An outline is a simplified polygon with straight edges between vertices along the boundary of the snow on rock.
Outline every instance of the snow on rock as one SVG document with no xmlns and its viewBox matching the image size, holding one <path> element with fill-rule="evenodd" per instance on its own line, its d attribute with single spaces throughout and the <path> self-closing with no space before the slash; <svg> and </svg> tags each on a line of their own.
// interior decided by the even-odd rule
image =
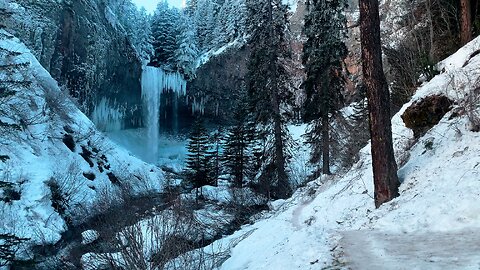
<svg viewBox="0 0 480 270">
<path fill-rule="evenodd" d="M 468 130 L 468 119 L 465 113 L 452 113 L 465 107 L 466 97 L 473 92 L 476 80 L 480 75 L 480 56 L 474 56 L 464 65 L 470 54 L 480 49 L 480 45 L 476 39 L 440 64 L 450 67 L 420 88 L 412 99 L 394 116 L 392 121 L 395 153 L 399 167 L 398 177 L 402 180 L 399 197 L 375 210 L 373 196 L 373 178 L 371 165 L 370 144 L 360 152 L 360 161 L 344 174 L 328 179 L 324 176 L 300 189 L 289 200 L 273 202 L 272 207 L 276 210 L 267 214 L 264 219 L 252 225 L 246 226 L 232 235 L 219 240 L 204 249 L 207 253 L 212 250 L 227 252 L 231 255 L 221 266 L 221 270 L 250 269 L 319 269 L 331 267 L 348 268 L 349 263 L 355 263 L 355 256 L 343 257 L 340 245 L 347 251 L 355 250 L 353 243 L 349 243 L 347 231 L 359 231 L 368 237 L 378 235 L 389 235 L 390 239 L 395 239 L 396 235 L 417 235 L 428 240 L 430 233 L 456 242 L 455 247 L 469 235 L 461 232 L 480 232 L 480 134 Z M 415 142 L 412 130 L 407 129 L 399 116 L 415 101 L 432 94 L 442 94 L 456 101 L 454 109 L 420 139 Z M 441 267 L 454 270 L 458 258 L 456 250 L 437 248 L 432 250 L 443 257 L 436 257 L 425 250 L 418 250 L 422 257 L 409 256 L 400 258 L 407 261 L 405 265 L 415 265 L 419 269 L 431 269 Z M 373 242 L 365 252 L 370 252 L 376 256 L 386 255 L 388 244 L 375 246 Z M 401 261 L 395 261 L 397 254 L 409 254 L 407 250 L 391 251 L 393 258 L 386 269 L 400 269 Z M 480 263 L 480 257 L 476 256 L 462 262 L 466 269 L 476 269 Z M 407 241 L 395 246 L 401 249 L 415 244 Z M 434 242 L 440 245 L 449 246 L 447 242 Z M 462 235 L 458 239 L 447 235 Z M 345 236 L 345 240 L 338 241 Z"/>
<path fill-rule="evenodd" d="M 89 230 L 82 232 L 82 240 L 81 244 L 83 245 L 87 245 L 92 243 L 98 239 L 100 235 L 99 234 L 97 231 L 93 230 Z"/>
<path fill-rule="evenodd" d="M 0 233 L 11 233 L 18 236 L 31 239 L 31 243 L 42 244 L 57 242 L 67 227 L 65 221 L 66 216 L 74 223 L 81 222 L 84 216 L 101 211 L 104 206 L 106 194 L 116 195 L 123 190 L 127 190 L 133 195 L 153 191 L 160 191 L 163 184 L 163 172 L 156 167 L 145 163 L 134 157 L 111 141 L 103 134 L 95 129 L 94 124 L 83 114 L 79 111 L 66 95 L 62 93 L 56 82 L 22 43 L 4 30 L 0 30 L 0 64 L 22 64 L 13 68 L 8 72 L 1 72 L 0 81 L 15 81 L 10 88 L 15 92 L 12 96 L 2 100 L 0 107 L 1 121 L 17 124 L 20 128 L 0 130 L 0 155 L 8 157 L 0 162 L 0 176 L 2 181 L 9 183 L 19 193 L 20 198 L 9 202 L 0 199 Z M 65 209 L 54 209 L 52 197 L 56 191 L 60 191 Z"/>
</svg>

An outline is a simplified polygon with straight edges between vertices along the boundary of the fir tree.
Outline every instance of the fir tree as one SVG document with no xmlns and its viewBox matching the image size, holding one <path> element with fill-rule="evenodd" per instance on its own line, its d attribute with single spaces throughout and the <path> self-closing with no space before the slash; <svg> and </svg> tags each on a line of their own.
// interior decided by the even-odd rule
<svg viewBox="0 0 480 270">
<path fill-rule="evenodd" d="M 304 116 L 307 121 L 312 121 L 307 136 L 313 147 L 311 162 L 316 163 L 323 160 L 322 171 L 325 174 L 330 174 L 330 118 L 339 107 L 343 98 L 341 92 L 344 86 L 344 81 L 342 77 L 342 63 L 347 54 L 347 50 L 344 40 L 346 36 L 346 18 L 343 12 L 346 7 L 345 0 L 334 1 L 324 0 L 309 0 L 307 4 L 309 11 L 305 19 L 304 32 L 307 38 L 304 47 L 303 61 L 306 71 L 307 78 L 304 84 L 306 92 L 305 112 Z"/>
<path fill-rule="evenodd" d="M 383 70 L 380 28 L 379 0 L 359 0 L 360 14 L 360 30 L 362 53 L 362 65 L 369 109 L 370 123 L 371 146 L 375 204 L 377 208 L 382 204 L 391 200 L 399 195 L 398 191 L 400 184 L 397 173 L 397 166 L 394 154 L 392 134 L 392 129 L 390 109 L 390 95 L 386 78 Z"/>
<path fill-rule="evenodd" d="M 152 61 L 158 65 L 166 65 L 174 58 L 174 54 L 177 48 L 177 42 L 176 38 L 179 33 L 180 13 L 176 8 L 170 8 L 167 1 L 161 1 L 158 5 L 152 19 L 152 30 L 154 53 Z"/>
<path fill-rule="evenodd" d="M 24 62 L 16 63 L 17 57 L 21 55 L 19 52 L 5 48 L 0 48 L 0 73 L 7 74 L 0 79 L 0 119 L 0 136 L 6 136 L 12 132 L 22 130 L 20 125 L 24 119 L 17 117 L 20 115 L 13 114 L 9 105 L 10 101 L 16 97 L 17 92 L 19 92 L 24 88 L 29 87 L 31 83 L 30 79 L 25 78 L 21 80 L 18 80 L 16 75 L 24 73 L 26 69 L 30 66 L 30 62 Z"/>
<path fill-rule="evenodd" d="M 184 10 L 185 14 L 189 17 L 193 17 L 197 9 L 198 4 L 198 0 L 187 0 L 186 3 Z"/>
<path fill-rule="evenodd" d="M 222 46 L 227 43 L 231 42 L 245 33 L 246 20 L 247 12 L 244 0 L 225 0 L 217 16 L 216 22 L 214 30 L 214 38 L 212 47 L 217 48 Z"/>
<path fill-rule="evenodd" d="M 212 43 L 214 39 L 214 31 L 216 18 L 215 14 L 215 3 L 211 0 L 198 0 L 197 7 L 195 11 L 194 18 L 197 29 L 197 36 L 200 50 L 203 52 L 208 51 L 211 47 Z"/>
<path fill-rule="evenodd" d="M 188 78 L 192 80 L 195 76 L 196 65 L 199 52 L 197 47 L 196 36 L 192 24 L 191 20 L 187 17 L 185 17 L 181 27 L 181 32 L 177 37 L 177 48 L 175 52 L 174 58 L 176 63 L 176 68 Z"/>
<path fill-rule="evenodd" d="M 186 160 L 187 176 L 195 189 L 196 189 L 196 198 L 198 201 L 198 192 L 203 186 L 207 185 L 212 184 L 211 177 L 210 179 L 211 171 L 209 156 L 209 144 L 208 146 L 209 139 L 207 131 L 200 120 L 197 120 L 194 125 L 190 134 L 189 141 L 187 148 L 189 153 Z"/>
<path fill-rule="evenodd" d="M 235 114 L 235 123 L 229 130 L 226 137 L 225 142 L 223 156 L 223 163 L 227 171 L 232 177 L 234 187 L 241 188 L 243 187 L 248 177 L 251 176 L 251 170 L 253 165 L 252 146 L 254 138 L 254 128 L 248 120 L 248 116 L 245 108 L 239 108 Z M 245 105 L 243 103 L 239 106 Z"/>
<path fill-rule="evenodd" d="M 264 151 L 264 158 L 260 174 L 257 176 L 260 184 L 260 191 L 270 197 L 281 198 L 287 198 L 292 193 L 286 170 L 288 159 L 287 144 L 290 137 L 286 128 L 287 118 L 285 113 L 288 107 L 294 102 L 288 86 L 288 75 L 284 64 L 290 56 L 289 47 L 286 36 L 288 18 L 287 7 L 279 0 L 248 0 L 247 4 L 248 10 L 248 28 L 251 35 L 249 42 L 251 53 L 248 66 L 247 80 L 251 111 L 255 121 L 259 124 L 261 138 L 268 139 Z"/>
</svg>

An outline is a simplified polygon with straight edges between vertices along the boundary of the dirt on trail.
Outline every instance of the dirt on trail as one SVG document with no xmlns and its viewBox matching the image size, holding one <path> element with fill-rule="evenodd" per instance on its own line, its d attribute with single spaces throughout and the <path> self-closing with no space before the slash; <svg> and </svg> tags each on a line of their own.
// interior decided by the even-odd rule
<svg viewBox="0 0 480 270">
<path fill-rule="evenodd" d="M 432 232 L 402 233 L 375 231 L 350 231 L 342 233 L 343 237 L 340 241 L 347 268 L 357 270 L 385 269 L 388 270 L 413 270 L 444 269 L 448 270 L 459 269 L 465 269 L 480 270 L 480 229 L 465 230 L 448 232 Z"/>
</svg>

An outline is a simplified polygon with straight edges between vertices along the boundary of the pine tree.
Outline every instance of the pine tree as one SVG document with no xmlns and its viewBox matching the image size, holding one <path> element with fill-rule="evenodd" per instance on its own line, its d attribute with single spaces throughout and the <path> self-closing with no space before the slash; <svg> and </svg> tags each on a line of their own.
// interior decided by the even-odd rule
<svg viewBox="0 0 480 270">
<path fill-rule="evenodd" d="M 209 144 L 208 146 L 209 138 L 207 132 L 201 120 L 197 120 L 194 125 L 191 132 L 189 139 L 189 143 L 187 147 L 189 153 L 187 157 L 186 164 L 187 172 L 186 174 L 193 186 L 196 190 L 196 198 L 198 201 L 198 192 L 203 186 L 207 185 L 212 184 L 211 177 L 210 179 L 211 171 L 210 162 L 208 154 L 209 154 Z"/>
<path fill-rule="evenodd" d="M 137 15 L 138 21 L 135 28 L 136 30 L 136 38 L 134 44 L 140 56 L 144 59 L 149 59 L 152 55 L 154 51 L 153 44 L 152 46 L 153 40 L 151 26 L 151 19 L 144 7 L 137 11 Z"/>
<path fill-rule="evenodd" d="M 277 198 L 287 198 L 292 193 L 286 170 L 288 159 L 287 142 L 290 137 L 286 128 L 287 118 L 285 113 L 287 108 L 293 103 L 292 95 L 289 91 L 288 82 L 288 75 L 284 63 L 289 57 L 289 48 L 286 36 L 288 18 L 287 7 L 279 0 L 248 0 L 247 5 L 249 11 L 248 22 L 248 28 L 251 35 L 249 42 L 251 53 L 248 65 L 247 77 L 250 106 L 254 120 L 258 123 L 261 130 L 260 136 L 269 140 L 265 146 L 264 157 L 261 172 L 258 178 L 261 190 L 269 196 Z"/>
<path fill-rule="evenodd" d="M 194 18 L 195 23 L 197 27 L 197 37 L 199 45 L 200 51 L 204 52 L 210 50 L 211 46 L 214 39 L 214 31 L 216 18 L 215 13 L 215 3 L 211 0 L 198 0 L 197 7 L 195 11 Z"/>
<path fill-rule="evenodd" d="M 325 174 L 330 174 L 330 118 L 339 107 L 343 99 L 341 92 L 344 86 L 344 81 L 342 77 L 342 63 L 347 55 L 347 50 L 344 40 L 346 36 L 346 18 L 344 12 L 347 3 L 343 0 L 336 1 L 322 0 L 311 0 L 306 3 L 310 10 L 305 19 L 304 32 L 307 38 L 304 48 L 303 61 L 306 71 L 307 78 L 304 84 L 306 92 L 305 113 L 305 117 L 307 121 L 313 121 L 307 134 L 309 141 L 313 147 L 311 162 L 316 163 L 321 160 L 323 161 L 322 172 Z"/>
<path fill-rule="evenodd" d="M 227 171 L 233 178 L 233 186 L 237 188 L 241 188 L 245 185 L 246 180 L 251 174 L 253 164 L 252 145 L 254 138 L 254 128 L 248 120 L 248 115 L 242 103 L 237 110 L 234 117 L 236 122 L 229 130 L 226 137 L 225 142 L 223 156 L 223 163 Z"/>
<path fill-rule="evenodd" d="M 158 65 L 167 65 L 174 57 L 174 53 L 177 48 L 177 42 L 176 38 L 179 33 L 180 13 L 177 8 L 170 8 L 167 1 L 161 1 L 158 5 L 152 19 L 152 31 L 154 52 L 154 56 L 152 62 Z"/>
<path fill-rule="evenodd" d="M 219 13 L 217 14 L 215 26 L 213 32 L 214 39 L 212 41 L 212 47 L 214 48 L 219 47 L 226 43 L 228 43 L 232 33 L 227 32 L 230 30 L 228 26 L 231 21 L 231 13 L 232 4 L 234 0 L 226 0 L 220 9 Z"/>
<path fill-rule="evenodd" d="M 244 0 L 225 0 L 217 16 L 214 31 L 214 38 L 212 47 L 217 48 L 235 40 L 237 38 L 245 34 L 245 26 L 246 22 L 247 12 Z"/>
<path fill-rule="evenodd" d="M 26 69 L 30 66 L 30 62 L 24 62 L 16 63 L 17 57 L 22 55 L 19 52 L 5 48 L 0 48 L 0 73 L 7 74 L 0 79 L 0 119 L 0 136 L 6 136 L 12 132 L 21 130 L 21 125 L 23 119 L 18 119 L 19 115 L 12 114 L 12 110 L 9 104 L 12 99 L 16 97 L 17 92 L 20 92 L 22 89 L 30 86 L 31 82 L 30 80 L 22 76 L 23 80 L 18 80 L 16 75 L 24 73 Z M 6 14 L 12 14 L 7 12 Z M 9 121 L 4 121 L 8 119 Z"/>
<path fill-rule="evenodd" d="M 185 14 L 190 17 L 193 17 L 195 12 L 197 9 L 198 4 L 198 0 L 187 0 L 186 3 L 184 10 Z"/>
<path fill-rule="evenodd" d="M 180 33 L 177 37 L 177 48 L 174 57 L 177 69 L 186 76 L 186 78 L 192 79 L 195 77 L 196 65 L 199 52 L 198 49 L 196 39 L 196 35 L 192 26 L 192 22 L 188 17 L 184 17 Z"/>
<path fill-rule="evenodd" d="M 392 133 L 392 128 L 390 116 L 390 97 L 387 82 L 383 70 L 380 33 L 380 27 L 379 4 L 378 0 L 359 0 L 360 14 L 360 27 L 362 54 L 362 62 L 364 81 L 366 86 L 370 120 L 372 164 L 374 179 L 375 195 L 374 193 L 376 207 L 391 200 L 399 195 L 398 190 L 400 184 L 397 173 L 397 166 L 394 155 Z"/>
</svg>

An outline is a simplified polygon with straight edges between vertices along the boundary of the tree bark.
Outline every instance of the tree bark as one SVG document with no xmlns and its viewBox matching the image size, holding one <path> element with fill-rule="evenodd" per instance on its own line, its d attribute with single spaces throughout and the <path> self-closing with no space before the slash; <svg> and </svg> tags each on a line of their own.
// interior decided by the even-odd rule
<svg viewBox="0 0 480 270">
<path fill-rule="evenodd" d="M 472 38 L 472 32 L 471 15 L 471 11 L 470 0 L 460 0 L 460 40 L 462 45 L 464 45 L 469 42 Z"/>
<path fill-rule="evenodd" d="M 389 201 L 398 195 L 399 180 L 397 174 L 397 169 L 392 142 L 392 131 L 390 115 L 390 96 L 386 79 L 383 70 L 380 33 L 379 5 L 378 0 L 359 0 L 360 14 L 360 24 L 362 55 L 362 61 L 364 81 L 367 89 L 367 94 L 369 110 L 371 141 L 372 162 L 374 179 L 375 195 L 375 205 L 378 207 L 385 202 Z"/>
</svg>

